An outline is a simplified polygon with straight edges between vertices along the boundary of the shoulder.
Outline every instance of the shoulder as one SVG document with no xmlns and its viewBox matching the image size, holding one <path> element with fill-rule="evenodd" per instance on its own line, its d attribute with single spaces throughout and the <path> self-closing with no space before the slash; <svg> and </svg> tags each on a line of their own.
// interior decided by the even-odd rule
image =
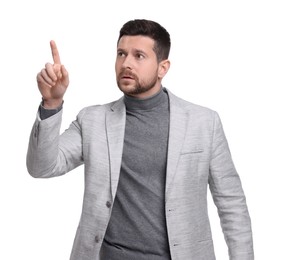
<svg viewBox="0 0 281 260">
<path fill-rule="evenodd" d="M 86 118 L 90 119 L 89 118 L 95 119 L 96 118 L 104 118 L 105 114 L 115 108 L 120 108 L 124 106 L 123 97 L 120 98 L 120 99 L 107 103 L 103 104 L 95 105 L 88 106 L 81 109 L 77 116 L 78 120 L 81 120 Z"/>
<path fill-rule="evenodd" d="M 217 115 L 217 112 L 214 110 L 210 108 L 197 104 L 191 102 L 177 96 L 172 93 L 171 91 L 167 90 L 167 92 L 169 96 L 170 101 L 171 109 L 176 109 L 177 111 L 181 111 L 190 115 L 199 116 L 209 117 L 213 117 Z"/>
<path fill-rule="evenodd" d="M 183 99 L 175 95 L 168 91 L 169 96 L 170 100 L 170 104 L 171 118 L 179 118 L 188 122 L 190 128 L 194 130 L 198 133 L 204 133 L 208 132 L 212 135 L 213 131 L 216 129 L 221 129 L 222 125 L 220 117 L 217 111 L 207 107 L 193 103 L 189 101 Z M 181 116 L 178 115 L 181 114 Z"/>
</svg>

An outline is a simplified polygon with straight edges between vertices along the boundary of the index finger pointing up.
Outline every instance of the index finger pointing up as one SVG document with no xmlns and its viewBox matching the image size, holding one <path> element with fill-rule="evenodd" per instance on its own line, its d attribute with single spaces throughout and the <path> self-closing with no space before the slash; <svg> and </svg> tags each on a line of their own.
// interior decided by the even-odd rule
<svg viewBox="0 0 281 260">
<path fill-rule="evenodd" d="M 59 53 L 56 45 L 55 41 L 52 40 L 50 43 L 51 51 L 52 51 L 52 55 L 54 63 L 55 64 L 61 64 Z"/>
</svg>

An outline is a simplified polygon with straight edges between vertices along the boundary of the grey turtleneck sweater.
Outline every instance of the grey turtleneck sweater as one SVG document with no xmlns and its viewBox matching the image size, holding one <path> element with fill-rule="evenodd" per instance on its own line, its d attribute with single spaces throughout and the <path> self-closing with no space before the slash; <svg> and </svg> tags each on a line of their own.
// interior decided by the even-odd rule
<svg viewBox="0 0 281 260">
<path fill-rule="evenodd" d="M 102 247 L 101 254 L 101 260 L 166 260 L 170 259 L 168 240 L 165 217 L 165 187 L 167 152 L 169 124 L 169 103 L 167 93 L 162 89 L 158 94 L 146 99 L 138 99 L 127 96 L 124 97 L 126 108 L 126 121 L 124 145 L 120 176 L 117 192 L 113 207 L 111 216 Z"/>
</svg>

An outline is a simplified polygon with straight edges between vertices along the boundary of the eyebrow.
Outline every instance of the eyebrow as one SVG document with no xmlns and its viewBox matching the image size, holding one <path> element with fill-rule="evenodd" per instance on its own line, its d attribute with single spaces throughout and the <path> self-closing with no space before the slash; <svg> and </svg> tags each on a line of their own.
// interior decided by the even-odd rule
<svg viewBox="0 0 281 260">
<path fill-rule="evenodd" d="M 144 51 L 140 49 L 133 49 L 133 52 L 138 53 L 140 53 L 146 55 L 148 54 Z M 118 48 L 117 51 L 117 52 L 121 52 L 120 51 L 125 53 L 129 53 L 124 49 L 122 48 Z"/>
</svg>

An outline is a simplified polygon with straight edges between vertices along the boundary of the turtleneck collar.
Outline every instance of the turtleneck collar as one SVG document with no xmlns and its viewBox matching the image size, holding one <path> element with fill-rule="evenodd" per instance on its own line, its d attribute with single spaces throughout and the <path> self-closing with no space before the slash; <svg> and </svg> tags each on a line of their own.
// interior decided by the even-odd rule
<svg viewBox="0 0 281 260">
<path fill-rule="evenodd" d="M 165 93 L 163 88 L 161 88 L 160 91 L 153 95 L 147 98 L 138 98 L 126 95 L 124 95 L 124 102 L 127 110 L 150 110 L 165 102 L 165 101 L 167 97 L 166 93 Z"/>
</svg>

